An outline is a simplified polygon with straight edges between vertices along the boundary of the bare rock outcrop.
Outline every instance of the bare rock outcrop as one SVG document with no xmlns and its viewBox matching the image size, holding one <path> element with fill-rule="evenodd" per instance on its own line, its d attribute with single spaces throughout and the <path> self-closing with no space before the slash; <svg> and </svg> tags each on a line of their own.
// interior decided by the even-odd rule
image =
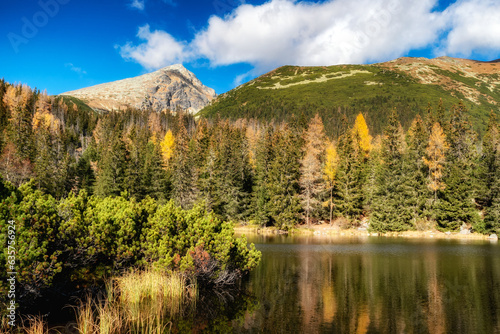
<svg viewBox="0 0 500 334">
<path fill-rule="evenodd" d="M 102 84 L 68 92 L 62 94 L 76 97 L 82 100 L 94 109 L 107 111 L 114 110 L 121 110 L 131 107 L 142 109 L 151 109 L 158 112 L 169 110 L 174 111 L 180 108 L 192 113 L 196 113 L 212 101 L 216 96 L 215 91 L 211 88 L 204 86 L 196 76 L 182 65 L 178 64 L 163 68 L 154 72 L 131 78 Z"/>
</svg>

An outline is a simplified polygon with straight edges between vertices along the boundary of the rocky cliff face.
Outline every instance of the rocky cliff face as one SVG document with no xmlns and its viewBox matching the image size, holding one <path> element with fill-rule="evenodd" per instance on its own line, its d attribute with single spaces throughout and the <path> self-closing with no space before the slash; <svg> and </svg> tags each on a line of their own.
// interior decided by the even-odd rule
<svg viewBox="0 0 500 334">
<path fill-rule="evenodd" d="M 151 109 L 158 112 L 168 110 L 174 111 L 179 108 L 194 113 L 200 110 L 211 102 L 216 96 L 215 91 L 203 85 L 192 72 L 188 71 L 184 66 L 179 64 L 166 67 L 157 71 L 136 77 L 98 85 L 68 92 L 62 94 L 76 97 L 84 101 L 91 107 L 97 110 L 122 110 L 128 107 L 132 107 L 140 109 Z"/>
</svg>

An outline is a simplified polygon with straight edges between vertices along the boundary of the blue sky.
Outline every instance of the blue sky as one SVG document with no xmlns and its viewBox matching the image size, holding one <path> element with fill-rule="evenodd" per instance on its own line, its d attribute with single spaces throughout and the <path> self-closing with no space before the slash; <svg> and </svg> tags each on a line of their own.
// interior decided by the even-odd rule
<svg viewBox="0 0 500 334">
<path fill-rule="evenodd" d="M 11 83 L 20 82 L 54 94 L 143 74 L 171 64 L 181 63 L 196 74 L 204 84 L 215 89 L 219 95 L 238 85 L 281 65 L 331 65 L 345 63 L 370 63 L 390 60 L 402 56 L 422 56 L 430 58 L 445 55 L 483 60 L 500 59 L 500 0 L 418 0 L 333 0 L 311 1 L 277 0 L 262 1 L 254 0 L 121 0 L 100 1 L 94 0 L 5 0 L 0 2 L 0 77 Z"/>
</svg>

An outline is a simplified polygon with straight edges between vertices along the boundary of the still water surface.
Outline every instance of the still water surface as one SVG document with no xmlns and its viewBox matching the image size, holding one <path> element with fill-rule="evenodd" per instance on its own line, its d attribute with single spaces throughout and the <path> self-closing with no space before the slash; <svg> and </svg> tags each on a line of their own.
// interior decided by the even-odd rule
<svg viewBox="0 0 500 334">
<path fill-rule="evenodd" d="M 500 244 L 487 241 L 420 240 L 367 237 L 362 238 L 247 235 L 249 242 L 253 242 L 262 253 L 262 261 L 246 283 L 246 298 L 236 298 L 232 304 L 226 306 L 224 319 L 216 321 L 230 327 L 230 331 L 238 333 L 500 333 Z M 218 331 L 211 320 L 211 325 L 203 329 Z"/>
</svg>

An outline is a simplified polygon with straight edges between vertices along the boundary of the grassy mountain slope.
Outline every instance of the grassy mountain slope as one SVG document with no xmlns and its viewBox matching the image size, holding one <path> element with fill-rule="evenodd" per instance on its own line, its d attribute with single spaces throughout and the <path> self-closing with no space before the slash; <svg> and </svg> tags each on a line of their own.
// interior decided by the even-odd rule
<svg viewBox="0 0 500 334">
<path fill-rule="evenodd" d="M 218 114 L 224 118 L 236 118 L 245 117 L 263 119 L 289 120 L 292 114 L 300 118 L 303 113 L 307 119 L 319 111 L 326 124 L 328 132 L 335 134 L 338 130 L 342 112 L 352 122 L 357 113 L 363 112 L 373 133 L 380 133 L 386 123 L 387 116 L 392 108 L 397 107 L 403 125 L 407 126 L 416 115 L 424 113 L 430 102 L 435 108 L 441 98 L 446 109 L 462 100 L 468 108 L 476 128 L 480 133 L 484 131 L 490 110 L 499 112 L 500 92 L 500 62 L 479 62 L 468 60 L 443 57 L 437 59 L 415 58 L 401 58 L 391 62 L 368 65 L 343 65 L 324 67 L 307 67 L 287 66 L 281 67 L 219 96 L 214 102 L 200 111 L 199 115 L 213 117 Z"/>
</svg>

